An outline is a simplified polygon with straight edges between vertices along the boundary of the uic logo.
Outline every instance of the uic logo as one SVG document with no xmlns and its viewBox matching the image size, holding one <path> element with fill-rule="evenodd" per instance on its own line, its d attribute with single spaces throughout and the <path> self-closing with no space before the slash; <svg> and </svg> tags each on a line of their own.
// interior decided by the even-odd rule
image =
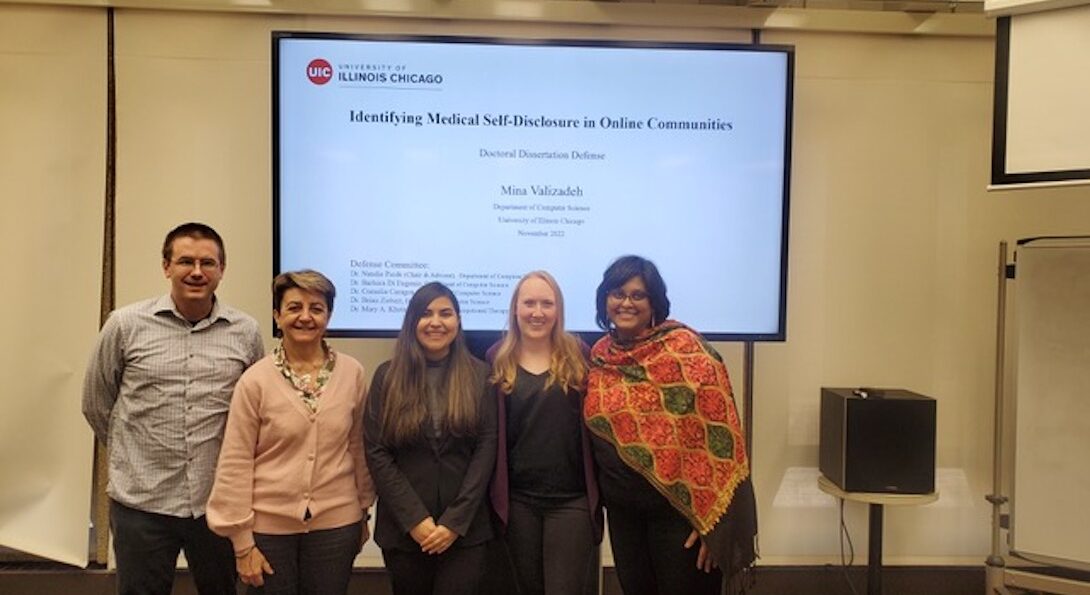
<svg viewBox="0 0 1090 595">
<path fill-rule="evenodd" d="M 306 72 L 308 79 L 313 83 L 317 85 L 322 85 L 327 83 L 331 80 L 333 73 L 333 69 L 329 62 L 324 59 L 316 58 L 307 65 Z"/>
</svg>

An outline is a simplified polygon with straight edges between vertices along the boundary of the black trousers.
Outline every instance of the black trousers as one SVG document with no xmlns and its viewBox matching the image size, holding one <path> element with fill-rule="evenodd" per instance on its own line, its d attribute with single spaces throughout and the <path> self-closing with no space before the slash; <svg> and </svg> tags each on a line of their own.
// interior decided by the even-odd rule
<svg viewBox="0 0 1090 595">
<path fill-rule="evenodd" d="M 651 511 L 634 511 L 610 506 L 607 510 L 609 532 L 617 574 L 624 595 L 718 595 L 722 585 L 722 574 L 717 568 L 710 574 L 696 567 L 699 545 L 699 541 L 687 550 L 684 546 L 692 528 L 682 516 L 671 508 Z"/>
<path fill-rule="evenodd" d="M 274 573 L 265 575 L 263 587 L 250 587 L 248 591 L 251 595 L 344 595 L 347 591 L 354 559 L 359 551 L 362 528 L 361 521 L 343 527 L 288 535 L 254 534 L 255 545 L 262 552 Z"/>
<path fill-rule="evenodd" d="M 233 549 L 229 540 L 216 535 L 209 530 L 204 517 L 194 518 L 181 518 L 135 510 L 112 500 L 110 522 L 117 565 L 117 585 L 119 595 L 170 595 L 173 584 L 178 553 L 184 551 L 191 575 L 200 595 L 235 595 L 236 575 Z"/>
<path fill-rule="evenodd" d="M 588 572 L 593 564 L 592 554 L 596 552 L 590 514 L 586 497 L 558 501 L 511 493 L 506 541 L 516 573 L 521 595 L 579 595 L 584 592 Z"/>
<path fill-rule="evenodd" d="M 393 595 L 477 595 L 485 568 L 486 552 L 486 543 L 465 547 L 457 547 L 457 543 L 442 554 L 433 555 L 418 551 L 413 552 L 388 549 L 383 550 L 384 561 L 391 580 Z"/>
</svg>

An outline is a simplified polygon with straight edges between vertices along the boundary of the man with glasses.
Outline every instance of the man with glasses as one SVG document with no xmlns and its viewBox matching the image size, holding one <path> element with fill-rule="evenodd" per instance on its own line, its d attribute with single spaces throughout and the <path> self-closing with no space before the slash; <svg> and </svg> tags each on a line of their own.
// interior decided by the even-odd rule
<svg viewBox="0 0 1090 595">
<path fill-rule="evenodd" d="M 122 307 L 111 314 L 100 333 L 84 380 L 82 410 L 97 438 L 108 446 L 110 514 L 117 568 L 117 592 L 123 594 L 170 594 L 179 550 L 184 550 L 197 590 L 203 595 L 235 595 L 235 565 L 231 543 L 209 531 L 204 517 L 234 385 L 244 370 L 263 356 L 264 349 L 258 324 L 253 318 L 218 301 L 214 293 L 225 271 L 225 253 L 222 238 L 210 226 L 187 222 L 168 232 L 162 248 L 162 270 L 172 286 L 168 294 Z"/>
</svg>

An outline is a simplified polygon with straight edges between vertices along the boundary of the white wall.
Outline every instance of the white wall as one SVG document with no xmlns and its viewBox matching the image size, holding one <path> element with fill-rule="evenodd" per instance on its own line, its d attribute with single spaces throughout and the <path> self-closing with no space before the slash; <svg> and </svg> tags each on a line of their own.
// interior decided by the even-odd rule
<svg viewBox="0 0 1090 595">
<path fill-rule="evenodd" d="M 777 559 L 837 552 L 836 512 L 829 500 L 793 502 L 788 496 L 785 470 L 814 465 L 818 426 L 818 386 L 883 386 L 907 388 L 938 399 L 938 502 L 925 507 L 887 508 L 885 559 L 889 562 L 944 562 L 961 556 L 978 563 L 986 550 L 989 522 L 983 496 L 990 477 L 990 409 L 994 316 L 993 247 L 998 238 L 978 237 L 974 228 L 988 224 L 990 206 L 999 198 L 983 193 L 988 164 L 991 44 L 987 39 L 883 37 L 863 35 L 802 34 L 767 38 L 796 44 L 798 57 L 794 194 L 788 343 L 761 348 L 757 378 L 756 442 L 759 493 L 763 494 L 764 552 Z M 866 529 L 866 506 L 849 504 L 846 509 L 859 552 Z"/>
<path fill-rule="evenodd" d="M 102 10 L 38 8 L 0 5 L 0 253 L 4 262 L 0 308 L 4 321 L 0 339 L 0 536 L 1 544 L 77 565 L 86 564 L 92 464 L 91 433 L 79 411 L 79 390 L 90 344 L 98 328 L 105 147 L 105 18 Z"/>
</svg>

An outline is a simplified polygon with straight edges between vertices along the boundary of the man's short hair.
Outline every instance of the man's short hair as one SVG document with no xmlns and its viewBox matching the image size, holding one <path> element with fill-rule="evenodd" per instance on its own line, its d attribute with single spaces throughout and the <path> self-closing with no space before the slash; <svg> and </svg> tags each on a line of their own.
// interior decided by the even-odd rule
<svg viewBox="0 0 1090 595">
<path fill-rule="evenodd" d="M 226 264 L 226 255 L 223 241 L 220 235 L 211 227 L 205 224 L 194 222 L 188 222 L 180 225 L 171 230 L 166 236 L 162 250 L 162 255 L 165 262 L 170 262 L 172 259 L 172 254 L 173 242 L 180 237 L 187 237 L 195 239 L 209 239 L 214 241 L 218 245 L 220 265 L 223 266 Z"/>
</svg>

